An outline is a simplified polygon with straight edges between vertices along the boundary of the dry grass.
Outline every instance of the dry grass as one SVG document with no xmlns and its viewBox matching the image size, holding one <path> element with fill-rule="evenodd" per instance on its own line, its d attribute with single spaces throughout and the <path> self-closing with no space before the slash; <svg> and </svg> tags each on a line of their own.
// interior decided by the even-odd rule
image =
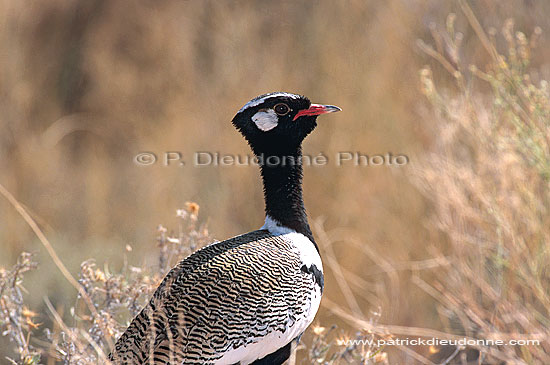
<svg viewBox="0 0 550 365">
<path fill-rule="evenodd" d="M 440 137 L 430 154 L 417 169 L 418 185 L 435 204 L 431 227 L 448 235 L 448 246 L 433 246 L 428 249 L 435 255 L 446 256 L 449 265 L 435 272 L 437 278 L 429 281 L 421 275 L 413 275 L 413 282 L 437 301 L 438 314 L 447 331 L 479 338 L 500 338 L 527 337 L 538 338 L 542 341 L 540 346 L 483 349 L 483 362 L 493 362 L 497 359 L 515 363 L 550 363 L 550 272 L 547 267 L 550 260 L 550 196 L 549 192 L 550 166 L 550 90 L 547 81 L 539 78 L 529 68 L 541 31 L 538 27 L 528 36 L 515 28 L 512 20 L 506 20 L 500 32 L 492 30 L 487 35 L 467 7 L 463 5 L 470 21 L 492 61 L 483 68 L 461 66 L 460 59 L 450 71 L 457 82 L 458 93 L 445 95 L 438 91 L 429 68 L 421 70 L 423 91 L 432 103 L 436 121 L 435 128 Z M 447 31 L 443 35 L 446 48 L 458 47 L 450 18 Z M 505 40 L 505 52 L 499 53 L 494 40 L 501 37 Z M 490 85 L 491 91 L 484 93 L 480 92 L 478 83 Z"/>
<path fill-rule="evenodd" d="M 16 359 L 7 358 L 10 362 L 28 364 L 39 363 L 40 355 L 30 343 L 30 338 L 32 330 L 38 328 L 39 324 L 35 323 L 33 319 L 37 314 L 28 309 L 24 304 L 23 292 L 26 292 L 21 282 L 25 272 L 36 269 L 37 263 L 33 261 L 32 255 L 28 253 L 22 253 L 14 266 L 9 271 L 1 267 L 0 271 L 0 323 L 3 336 L 8 336 L 10 340 L 16 347 L 16 352 L 20 357 Z"/>
<path fill-rule="evenodd" d="M 532 54 L 536 49 L 542 29 L 536 27 L 530 36 L 514 29 L 514 22 L 507 19 L 499 33 L 492 29 L 486 34 L 466 2 L 461 2 L 462 9 L 491 60 L 482 70 L 474 65 L 465 65 L 460 58 L 462 34 L 455 30 L 455 14 L 448 15 L 445 30 L 434 30 L 434 47 L 419 40 L 420 48 L 440 63 L 456 82 L 456 89 L 439 92 L 430 67 L 420 70 L 422 90 L 433 106 L 428 115 L 435 120 L 433 130 L 438 137 L 430 152 L 413 171 L 413 179 L 435 207 L 429 221 L 429 228 L 445 235 L 448 244 L 431 243 L 426 249 L 432 257 L 429 267 L 411 265 L 411 282 L 432 297 L 443 332 L 430 329 L 371 324 L 357 310 L 356 300 L 348 298 L 354 290 L 342 289 L 350 311 L 326 300 L 324 304 L 350 324 L 377 333 L 405 337 L 413 336 L 444 339 L 539 340 L 539 345 L 515 346 L 475 346 L 459 348 L 435 348 L 430 359 L 416 359 L 422 362 L 491 364 L 496 363 L 545 364 L 550 362 L 550 272 L 547 264 L 550 259 L 550 196 L 549 192 L 550 150 L 550 91 L 547 81 L 536 77 L 530 68 Z M 400 269 L 386 263 L 382 254 L 377 258 L 363 246 L 359 246 L 390 277 Z M 499 36 L 505 40 L 506 52 L 501 54 L 496 46 Z M 486 83 L 491 87 L 488 91 L 482 87 Z M 342 279 L 338 269 L 332 271 Z"/>
<path fill-rule="evenodd" d="M 82 262 L 78 279 L 79 294 L 70 310 L 71 326 L 64 322 L 61 313 L 53 307 L 48 297 L 43 298 L 54 322 L 54 327 L 38 330 L 41 325 L 33 323 L 33 317 L 38 315 L 26 308 L 24 303 L 22 282 L 24 273 L 37 267 L 37 263 L 33 261 L 31 254 L 23 253 L 15 266 L 10 270 L 2 269 L 0 285 L 1 291 L 0 312 L 2 316 L 0 325 L 4 335 L 9 337 L 16 346 L 19 359 L 11 359 L 13 363 L 30 364 L 42 363 L 40 359 L 46 359 L 50 362 L 57 360 L 67 364 L 94 364 L 105 361 L 116 340 L 126 328 L 130 320 L 139 313 L 170 268 L 194 251 L 213 241 L 206 227 L 198 224 L 198 204 L 188 203 L 186 209 L 177 210 L 179 223 L 176 231 L 169 234 L 166 228 L 159 226 L 157 242 L 158 254 L 158 263 L 152 267 L 143 266 L 139 267 L 129 265 L 126 257 L 132 250 L 131 246 L 127 245 L 124 254 L 124 263 L 120 269 L 109 267 L 99 268 L 93 259 Z"/>
<path fill-rule="evenodd" d="M 306 144 L 305 153 L 334 155 L 338 150 L 407 153 L 412 163 L 406 168 L 367 168 L 345 167 L 308 168 L 305 173 L 306 202 L 325 263 L 327 288 L 315 326 L 306 333 L 296 363 L 462 363 L 475 358 L 472 363 L 550 364 L 549 206 L 550 153 L 549 22 L 550 3 L 516 0 L 507 2 L 475 1 L 471 8 L 463 1 L 319 2 L 314 8 L 306 2 L 252 2 L 168 1 L 163 4 L 51 1 L 28 8 L 22 3 L 0 2 L 0 109 L 0 127 L 7 132 L 0 135 L 0 182 L 13 196 L 10 204 L 0 203 L 2 256 L 1 288 L 2 355 L 18 363 L 97 363 L 171 265 L 211 239 L 191 206 L 173 214 L 187 199 L 198 200 L 215 237 L 228 237 L 260 225 L 261 193 L 255 168 L 137 167 L 131 160 L 138 151 L 179 151 L 188 156 L 202 150 L 248 154 L 246 146 L 227 122 L 242 103 L 261 92 L 279 89 L 304 93 L 317 101 L 337 104 L 345 110 L 332 122 L 322 123 Z M 541 346 L 445 348 L 342 346 L 344 339 L 414 338 L 539 338 Z M 157 254 L 150 255 L 157 222 L 176 227 L 172 232 L 159 227 Z"/>
</svg>

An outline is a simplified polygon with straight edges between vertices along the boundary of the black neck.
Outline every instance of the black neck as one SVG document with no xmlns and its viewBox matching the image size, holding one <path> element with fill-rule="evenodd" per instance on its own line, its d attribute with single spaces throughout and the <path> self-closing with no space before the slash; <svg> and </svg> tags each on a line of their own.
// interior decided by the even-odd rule
<svg viewBox="0 0 550 365">
<path fill-rule="evenodd" d="M 302 190 L 302 154 L 300 146 L 296 150 L 282 154 L 276 153 L 265 154 L 257 157 L 264 159 L 260 166 L 264 189 L 265 207 L 266 215 L 270 217 L 279 224 L 294 230 L 308 237 L 316 246 L 307 218 L 303 201 Z"/>
</svg>

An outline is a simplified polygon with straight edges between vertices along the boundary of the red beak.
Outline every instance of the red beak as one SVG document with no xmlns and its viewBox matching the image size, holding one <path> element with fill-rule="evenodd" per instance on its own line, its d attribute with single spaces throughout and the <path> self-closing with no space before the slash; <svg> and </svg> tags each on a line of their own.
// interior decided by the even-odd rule
<svg viewBox="0 0 550 365">
<path fill-rule="evenodd" d="M 341 108 L 337 107 L 338 106 L 329 105 L 311 104 L 309 108 L 307 109 L 303 109 L 298 112 L 293 119 L 293 121 L 302 116 L 313 116 L 328 113 L 336 112 L 341 111 Z"/>
</svg>

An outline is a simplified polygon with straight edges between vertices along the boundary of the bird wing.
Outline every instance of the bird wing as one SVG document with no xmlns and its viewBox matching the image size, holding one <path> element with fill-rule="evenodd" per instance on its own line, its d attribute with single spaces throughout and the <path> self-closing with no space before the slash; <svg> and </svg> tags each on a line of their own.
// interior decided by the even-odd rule
<svg viewBox="0 0 550 365">
<path fill-rule="evenodd" d="M 310 312 L 312 296 L 316 292 L 320 298 L 313 276 L 303 270 L 300 255 L 293 243 L 283 236 L 274 236 L 266 230 L 259 230 L 207 246 L 183 260 L 167 274 L 148 304 L 132 322 L 126 331 L 116 343 L 115 350 L 110 356 L 115 363 L 193 364 L 249 362 L 275 351 L 303 332 L 313 318 Z"/>
</svg>

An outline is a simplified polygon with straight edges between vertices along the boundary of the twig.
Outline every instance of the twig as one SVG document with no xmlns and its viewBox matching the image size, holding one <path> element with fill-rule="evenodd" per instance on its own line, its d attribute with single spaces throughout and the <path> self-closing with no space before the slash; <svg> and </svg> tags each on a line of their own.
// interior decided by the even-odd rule
<svg viewBox="0 0 550 365">
<path fill-rule="evenodd" d="M 357 316 L 364 317 L 364 315 L 353 292 L 350 287 L 341 269 L 341 267 L 336 258 L 332 246 L 332 242 L 324 230 L 321 223 L 316 220 L 313 225 L 321 243 L 323 243 L 323 247 L 325 250 L 325 256 L 326 260 L 329 264 L 341 290 L 352 312 Z"/>
<path fill-rule="evenodd" d="M 461 8 L 482 44 L 487 51 L 496 63 L 499 59 L 498 54 L 494 46 L 486 34 L 474 13 L 466 0 L 459 0 L 459 4 Z"/>
<path fill-rule="evenodd" d="M 390 281 L 391 297 L 391 301 L 394 306 L 393 310 L 390 312 L 390 316 L 393 312 L 398 310 L 399 298 L 398 292 L 399 288 L 399 277 L 396 269 L 393 264 L 377 253 L 372 247 L 367 244 L 362 243 L 359 239 L 355 238 L 353 233 L 345 229 L 336 229 L 331 231 L 328 236 L 341 237 L 346 237 L 346 241 L 354 246 L 370 258 L 377 266 L 381 268 L 381 271 L 387 275 Z M 332 239 L 328 241 L 331 245 L 339 241 L 336 239 Z"/>
</svg>

